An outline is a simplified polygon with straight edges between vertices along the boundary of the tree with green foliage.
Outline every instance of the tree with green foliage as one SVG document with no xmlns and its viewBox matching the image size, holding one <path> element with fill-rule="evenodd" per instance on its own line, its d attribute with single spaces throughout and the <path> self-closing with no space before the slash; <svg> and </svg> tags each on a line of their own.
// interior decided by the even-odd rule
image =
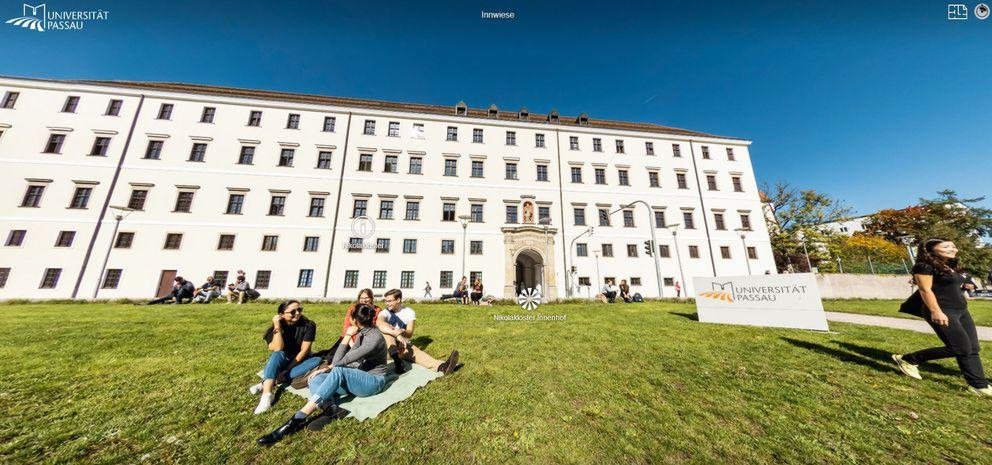
<svg viewBox="0 0 992 465">
<path fill-rule="evenodd" d="M 828 195 L 814 190 L 800 190 L 785 182 L 778 182 L 773 186 L 763 185 L 761 195 L 763 201 L 770 210 L 770 215 L 766 215 L 771 244 L 779 270 L 785 270 L 790 264 L 798 271 L 807 271 L 801 243 L 805 240 L 811 264 L 831 272 L 835 266 L 826 248 L 820 246 L 829 243 L 833 234 L 818 227 L 819 225 L 840 220 L 850 215 L 851 209 L 838 200 L 832 198 Z"/>
</svg>

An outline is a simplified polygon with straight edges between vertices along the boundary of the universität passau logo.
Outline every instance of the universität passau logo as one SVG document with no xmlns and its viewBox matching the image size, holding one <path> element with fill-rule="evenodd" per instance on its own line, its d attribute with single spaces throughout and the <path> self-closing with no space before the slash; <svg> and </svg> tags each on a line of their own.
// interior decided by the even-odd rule
<svg viewBox="0 0 992 465">
<path fill-rule="evenodd" d="M 732 303 L 734 300 L 733 285 L 731 281 L 726 283 L 712 283 L 712 290 L 700 293 L 700 296 L 703 297 Z"/>
<path fill-rule="evenodd" d="M 723 283 L 711 282 L 711 291 L 700 291 L 697 295 L 701 298 L 723 301 L 729 303 L 741 302 L 776 301 L 780 296 L 793 295 L 805 295 L 808 291 L 806 285 L 795 284 L 779 285 L 736 285 L 731 281 Z"/>
<path fill-rule="evenodd" d="M 100 9 L 94 10 L 50 10 L 45 3 L 37 5 L 22 4 L 21 16 L 7 20 L 6 24 L 41 32 L 48 30 L 82 30 L 88 21 L 102 21 L 108 19 L 109 11 Z"/>
</svg>

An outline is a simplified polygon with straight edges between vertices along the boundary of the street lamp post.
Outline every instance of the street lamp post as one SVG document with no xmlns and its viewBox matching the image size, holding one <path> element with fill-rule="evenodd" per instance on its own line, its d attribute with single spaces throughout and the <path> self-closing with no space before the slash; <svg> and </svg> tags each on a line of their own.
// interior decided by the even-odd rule
<svg viewBox="0 0 992 465">
<path fill-rule="evenodd" d="M 567 262 L 571 262 L 574 267 L 574 261 L 571 257 L 572 250 L 574 249 L 574 244 L 577 239 L 587 234 L 591 237 L 593 233 L 593 227 L 589 226 L 586 230 L 571 240 L 567 254 Z M 570 266 L 566 262 L 566 270 L 568 274 L 569 278 L 567 290 L 567 294 L 570 299 L 574 294 L 572 282 L 573 278 Z"/>
<path fill-rule="evenodd" d="M 642 200 L 636 200 L 621 207 L 621 209 L 631 207 L 635 204 L 643 204 L 647 210 L 648 216 L 648 224 L 651 234 L 651 240 L 653 251 L 652 255 L 653 257 L 655 271 L 656 275 L 658 295 L 659 299 L 663 297 L 663 285 L 660 268 L 660 261 L 658 255 L 657 244 L 658 244 L 655 231 L 655 226 L 653 225 L 654 219 L 651 206 Z"/>
<path fill-rule="evenodd" d="M 842 262 L 841 257 L 837 257 L 836 262 L 837 260 L 839 271 L 842 275 L 843 273 Z"/>
<path fill-rule="evenodd" d="M 667 225 L 666 228 L 669 229 L 672 234 L 674 247 L 676 252 L 676 258 L 679 270 L 682 287 L 684 292 L 678 296 L 682 301 L 686 298 L 682 296 L 688 295 L 688 288 L 684 277 L 684 273 L 682 263 L 680 256 L 680 250 L 677 241 L 677 227 L 681 225 L 677 223 L 675 224 Z"/>
<path fill-rule="evenodd" d="M 462 215 L 458 217 L 460 222 L 463 229 L 463 242 L 462 265 L 462 277 L 466 276 L 465 273 L 466 253 L 465 251 L 467 235 L 467 226 L 472 216 L 466 215 Z"/>
<path fill-rule="evenodd" d="M 808 253 L 806 241 L 805 237 L 804 236 L 801 240 L 801 242 L 803 247 L 804 253 L 806 259 L 808 270 L 808 272 L 812 272 L 812 268 L 810 258 Z"/>
<path fill-rule="evenodd" d="M 744 233 L 751 231 L 749 228 L 738 228 L 734 230 L 739 232 L 742 243 L 743 250 L 743 254 L 747 268 L 747 272 L 749 276 L 752 274 L 751 268 L 749 263 L 750 259 L 747 253 L 747 248 L 745 240 L 746 234 Z"/>
<path fill-rule="evenodd" d="M 600 286 L 596 288 L 598 289 L 603 285 L 599 284 L 601 283 L 600 279 L 599 260 L 600 251 L 595 249 L 594 254 L 596 261 L 597 286 Z"/>
<path fill-rule="evenodd" d="M 910 259 L 910 263 L 915 263 L 915 258 L 912 249 L 911 245 L 914 237 L 910 235 L 905 235 L 897 238 L 899 240 L 904 244 L 907 250 L 907 253 Z"/>
<path fill-rule="evenodd" d="M 99 273 L 93 295 L 93 299 L 97 298 L 102 282 L 113 246 L 119 227 L 121 221 L 134 210 L 128 207 L 116 206 L 110 206 L 109 208 L 114 211 L 115 227 L 114 227 L 104 260 Z"/>
</svg>

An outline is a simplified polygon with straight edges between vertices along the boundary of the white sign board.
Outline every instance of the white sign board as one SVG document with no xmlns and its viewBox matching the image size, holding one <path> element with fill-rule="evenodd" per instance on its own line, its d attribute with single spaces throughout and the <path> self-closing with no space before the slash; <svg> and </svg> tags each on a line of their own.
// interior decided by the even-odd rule
<svg viewBox="0 0 992 465">
<path fill-rule="evenodd" d="M 695 297 L 699 322 L 738 324 L 828 331 L 828 327 L 819 291 L 813 273 L 792 273 L 791 274 L 704 278 L 694 278 Z"/>
</svg>

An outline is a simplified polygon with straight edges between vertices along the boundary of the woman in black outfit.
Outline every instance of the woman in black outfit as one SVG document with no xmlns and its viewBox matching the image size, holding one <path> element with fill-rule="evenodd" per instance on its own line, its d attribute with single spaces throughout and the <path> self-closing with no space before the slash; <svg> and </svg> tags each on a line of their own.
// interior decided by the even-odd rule
<svg viewBox="0 0 992 465">
<path fill-rule="evenodd" d="M 929 239 L 920 245 L 912 272 L 924 304 L 923 316 L 945 345 L 903 355 L 893 354 L 892 358 L 903 373 L 916 379 L 921 379 L 917 366 L 921 363 L 933 360 L 955 357 L 971 392 L 983 396 L 992 397 L 992 388 L 984 374 L 979 354 L 979 342 L 974 322 L 967 308 L 967 301 L 963 293 L 971 285 L 966 283 L 966 279 L 958 270 L 957 249 L 953 242 L 942 239 Z"/>
</svg>

